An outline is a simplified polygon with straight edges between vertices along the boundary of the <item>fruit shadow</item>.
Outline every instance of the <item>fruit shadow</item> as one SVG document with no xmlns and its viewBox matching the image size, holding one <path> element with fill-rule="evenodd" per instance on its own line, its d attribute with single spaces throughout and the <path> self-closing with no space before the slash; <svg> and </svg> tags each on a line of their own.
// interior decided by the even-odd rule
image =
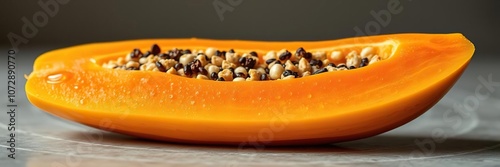
<svg viewBox="0 0 500 167">
<path fill-rule="evenodd" d="M 350 155 L 354 155 L 358 154 L 363 155 L 371 154 L 384 155 L 419 155 L 423 156 L 431 154 L 461 154 L 474 152 L 489 151 L 500 153 L 500 139 L 493 138 L 491 139 L 477 139 L 454 137 L 438 140 L 429 137 L 423 136 L 397 135 L 393 134 L 384 134 L 368 138 L 346 142 L 317 145 L 301 146 L 252 146 L 244 147 L 221 145 L 199 145 L 176 143 L 152 140 L 123 135 L 115 133 L 99 131 L 85 132 L 67 132 L 66 137 L 71 140 L 84 141 L 87 139 L 83 136 L 102 136 L 101 140 L 95 143 L 100 147 L 116 147 L 126 149 L 149 149 L 157 151 L 167 150 L 176 151 L 218 152 L 229 153 L 251 154 L 258 153 L 308 153 L 312 154 L 317 153 L 345 153 Z"/>
</svg>

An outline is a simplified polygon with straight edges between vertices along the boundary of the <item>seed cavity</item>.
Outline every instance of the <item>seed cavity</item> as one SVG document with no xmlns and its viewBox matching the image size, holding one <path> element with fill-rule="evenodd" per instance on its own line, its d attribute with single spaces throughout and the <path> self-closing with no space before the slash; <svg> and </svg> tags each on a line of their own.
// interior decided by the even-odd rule
<svg viewBox="0 0 500 167">
<path fill-rule="evenodd" d="M 333 72 L 347 70 L 353 70 L 370 65 L 382 60 L 378 52 L 380 49 L 371 46 L 365 47 L 359 50 L 325 51 L 318 51 L 308 52 L 305 48 L 301 47 L 297 48 L 293 54 L 286 49 L 282 49 L 277 52 L 273 50 L 267 52 L 259 53 L 255 51 L 245 52 L 239 52 L 233 49 L 225 50 L 219 50 L 216 48 L 210 47 L 203 50 L 193 50 L 189 48 L 174 48 L 165 51 L 157 44 L 153 44 L 150 49 L 144 52 L 136 48 L 125 56 L 106 62 L 101 65 L 104 68 L 119 70 L 130 70 L 155 71 L 192 78 L 219 81 L 253 81 L 282 80 L 298 78 L 321 74 L 327 72 Z M 259 54 L 261 54 L 261 59 L 259 59 Z"/>
</svg>

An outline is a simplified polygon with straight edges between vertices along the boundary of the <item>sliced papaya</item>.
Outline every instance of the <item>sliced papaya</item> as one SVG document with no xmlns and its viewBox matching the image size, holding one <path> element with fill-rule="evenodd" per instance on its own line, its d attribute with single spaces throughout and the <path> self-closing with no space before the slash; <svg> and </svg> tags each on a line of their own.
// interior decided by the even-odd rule
<svg viewBox="0 0 500 167">
<path fill-rule="evenodd" d="M 151 139 L 182 143 L 244 145 L 279 145 L 316 144 L 346 141 L 368 137 L 382 133 L 402 125 L 419 116 L 439 101 L 453 85 L 464 71 L 474 52 L 474 45 L 461 34 L 395 34 L 325 41 L 285 42 L 195 39 L 148 39 L 88 44 L 50 51 L 38 57 L 34 64 L 33 72 L 27 77 L 26 92 L 30 102 L 41 109 L 54 115 L 100 129 Z M 276 52 L 277 59 L 291 60 L 298 56 L 292 64 L 287 61 L 274 63 L 293 66 L 300 59 L 309 58 L 309 65 L 316 66 L 316 71 L 309 70 L 311 75 L 306 75 L 303 71 L 286 73 L 294 79 L 281 76 L 251 80 L 249 76 L 243 77 L 245 82 L 230 82 L 211 77 L 199 67 L 191 68 L 197 72 L 187 73 L 171 63 L 160 62 L 161 56 L 181 62 L 180 57 L 197 51 L 207 59 L 205 66 L 212 64 L 210 57 L 225 52 L 242 53 L 255 58 L 256 62 L 241 61 L 237 66 L 244 66 L 249 71 L 272 62 L 268 52 Z M 343 63 L 348 64 L 352 56 L 378 58 L 374 64 L 363 59 L 355 68 L 338 65 Z M 323 63 L 315 62 L 314 57 L 324 57 L 322 62 L 331 62 L 333 70 Z M 127 66 L 135 58 L 149 58 L 153 60 L 144 60 L 138 64 Z M 183 63 L 190 68 L 193 64 L 194 59 Z M 218 70 L 230 69 L 234 73 L 232 67 L 222 67 Z M 146 63 L 158 64 L 149 68 Z M 281 49 L 293 50 L 289 54 Z M 198 75 L 208 76 L 196 79 Z M 171 73 L 167 73 L 171 69 L 176 69 Z"/>
</svg>

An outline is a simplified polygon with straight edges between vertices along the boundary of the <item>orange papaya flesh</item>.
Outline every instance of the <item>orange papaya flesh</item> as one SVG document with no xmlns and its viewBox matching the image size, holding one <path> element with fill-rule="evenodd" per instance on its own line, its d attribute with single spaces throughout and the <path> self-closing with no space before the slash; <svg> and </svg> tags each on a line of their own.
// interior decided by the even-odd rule
<svg viewBox="0 0 500 167">
<path fill-rule="evenodd" d="M 394 34 L 325 41 L 287 42 L 193 39 L 152 39 L 97 43 L 70 47 L 47 52 L 36 59 L 33 72 L 29 75 L 26 85 L 27 97 L 32 104 L 51 114 L 96 128 L 145 138 L 183 143 L 239 145 L 255 142 L 265 145 L 281 145 L 316 144 L 346 141 L 368 137 L 382 133 L 402 125 L 421 115 L 441 99 L 457 80 L 465 69 L 474 52 L 474 45 L 461 34 Z M 159 72 L 115 70 L 102 68 L 101 64 L 127 54 L 134 48 L 148 49 L 154 42 L 165 49 L 169 47 L 199 49 L 210 47 L 226 50 L 257 51 L 261 62 L 263 54 L 270 50 L 304 47 L 311 51 L 322 50 L 326 51 L 339 50 L 345 53 L 369 46 L 376 47 L 383 60 L 365 67 L 353 70 L 328 72 L 296 79 L 271 81 L 229 82 L 219 82 L 189 78 Z"/>
</svg>

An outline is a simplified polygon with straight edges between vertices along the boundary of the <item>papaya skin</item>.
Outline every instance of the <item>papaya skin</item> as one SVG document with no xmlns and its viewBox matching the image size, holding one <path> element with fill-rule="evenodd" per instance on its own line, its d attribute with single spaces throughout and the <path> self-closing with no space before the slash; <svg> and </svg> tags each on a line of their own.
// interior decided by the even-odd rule
<svg viewBox="0 0 500 167">
<path fill-rule="evenodd" d="M 88 44 L 55 50 L 43 54 L 36 59 L 33 72 L 29 76 L 26 85 L 27 97 L 32 104 L 45 111 L 59 117 L 101 129 L 151 139 L 174 142 L 200 144 L 245 145 L 256 142 L 262 145 L 299 145 L 320 144 L 353 140 L 373 136 L 398 127 L 414 119 L 426 111 L 439 101 L 458 79 L 467 66 L 474 52 L 474 45 L 461 34 L 394 34 L 325 41 L 303 42 L 278 42 L 198 39 L 149 39 Z M 201 48 L 214 47 L 220 49 L 230 49 L 259 52 L 260 60 L 266 51 L 303 47 L 309 50 L 343 50 L 358 49 L 368 46 L 386 46 L 386 59 L 366 67 L 353 70 L 329 72 L 297 79 L 272 81 L 224 82 L 194 79 L 158 72 L 104 69 L 99 64 L 124 55 L 134 48 L 148 49 L 155 42 L 163 48 Z M 58 82 L 51 82 L 50 76 L 57 76 Z"/>
</svg>

